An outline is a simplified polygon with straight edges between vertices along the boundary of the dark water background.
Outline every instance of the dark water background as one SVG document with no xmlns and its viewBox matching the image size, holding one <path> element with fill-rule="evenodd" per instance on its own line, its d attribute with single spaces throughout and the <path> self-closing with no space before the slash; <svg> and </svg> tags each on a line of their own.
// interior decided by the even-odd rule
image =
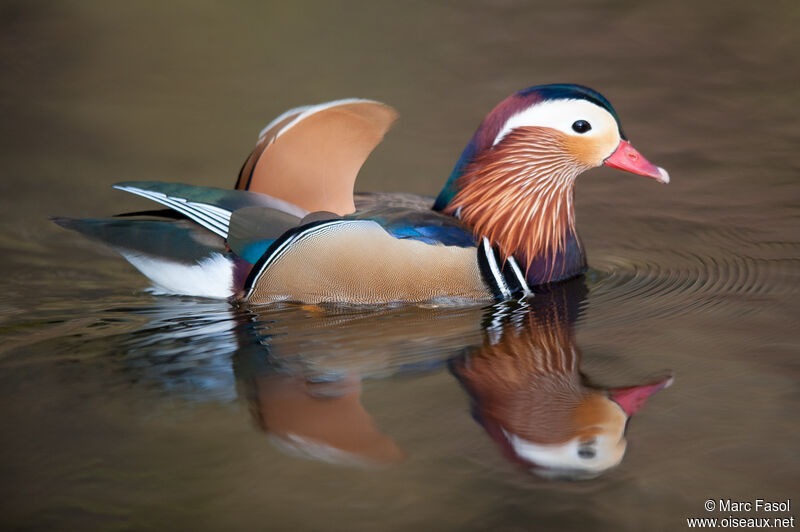
<svg viewBox="0 0 800 532">
<path fill-rule="evenodd" d="M 799 499 L 798 338 L 800 115 L 800 4 L 794 1 L 730 2 L 288 2 L 201 2 L 1 2 L 0 12 L 0 422 L 0 528 L 20 530 L 409 530 L 682 530 L 688 516 L 726 517 L 703 509 L 705 499 Z M 469 413 L 469 399 L 443 361 L 484 338 L 485 309 L 400 308 L 347 318 L 294 307 L 269 308 L 255 317 L 226 303 L 149 295 L 145 279 L 112 253 L 48 222 L 49 215 L 100 216 L 143 207 L 144 203 L 109 187 L 119 180 L 153 179 L 229 187 L 261 126 L 289 107 L 346 97 L 367 97 L 392 104 L 402 117 L 362 170 L 358 189 L 437 193 L 479 120 L 502 98 L 523 86 L 572 81 L 597 88 L 613 102 L 635 147 L 673 175 L 669 186 L 603 168 L 582 176 L 577 184 L 577 222 L 589 254 L 588 292 L 574 326 L 584 374 L 603 387 L 632 385 L 671 371 L 676 384 L 654 396 L 629 425 L 629 452 L 619 467 L 592 481 L 540 481 L 508 463 Z M 288 456 L 260 427 L 252 411 L 252 359 L 258 349 L 323 380 L 333 375 L 359 374 L 363 407 L 405 458 L 382 468 L 350 467 Z"/>
</svg>

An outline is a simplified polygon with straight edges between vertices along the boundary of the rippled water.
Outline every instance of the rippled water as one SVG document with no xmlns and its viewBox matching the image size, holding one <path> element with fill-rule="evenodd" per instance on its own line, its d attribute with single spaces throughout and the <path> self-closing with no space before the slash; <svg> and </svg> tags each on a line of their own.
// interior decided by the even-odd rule
<svg viewBox="0 0 800 532">
<path fill-rule="evenodd" d="M 0 238 L 3 291 L 0 297 L 0 523 L 4 529 L 189 529 L 674 530 L 686 528 L 685 517 L 726 517 L 703 509 L 706 499 L 798 499 L 797 336 L 800 247 L 798 237 L 798 44 L 796 4 L 587 2 L 425 4 L 250 3 L 246 7 L 184 2 L 155 5 L 5 2 L 0 8 L 1 123 Z M 363 169 L 359 188 L 435 194 L 480 118 L 500 99 L 523 86 L 558 81 L 578 82 L 597 88 L 612 100 L 634 145 L 673 176 L 668 187 L 605 169 L 582 175 L 577 186 L 578 227 L 588 251 L 590 270 L 585 278 L 540 294 L 525 304 L 463 307 L 236 307 L 224 302 L 150 295 L 146 281 L 115 255 L 48 222 L 49 215 L 102 216 L 144 205 L 108 186 L 126 179 L 157 179 L 230 186 L 260 127 L 283 110 L 301 104 L 357 95 L 397 106 L 401 119 Z M 556 476 L 513 455 L 512 436 L 543 440 L 594 428 L 606 395 L 665 381 L 671 375 L 674 384 L 653 394 L 627 425 L 620 465 L 590 474 L 566 467 Z M 595 433 L 595 457 L 616 456 Z M 600 416 L 612 433 L 617 418 Z"/>
</svg>

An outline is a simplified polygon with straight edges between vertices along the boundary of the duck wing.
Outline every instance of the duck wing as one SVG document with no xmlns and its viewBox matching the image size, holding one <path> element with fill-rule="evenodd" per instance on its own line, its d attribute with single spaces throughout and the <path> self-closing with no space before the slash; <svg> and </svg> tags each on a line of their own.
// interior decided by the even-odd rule
<svg viewBox="0 0 800 532">
<path fill-rule="evenodd" d="M 238 256 L 251 264 L 255 263 L 278 237 L 301 224 L 302 219 L 293 215 L 267 207 L 253 206 L 236 210 L 231 215 L 226 242 L 230 249 Z"/>
<path fill-rule="evenodd" d="M 141 196 L 166 206 L 183 215 L 205 228 L 223 238 L 227 237 L 232 212 L 247 207 L 260 207 L 281 213 L 299 220 L 309 213 L 305 210 L 285 201 L 261 194 L 237 190 L 231 190 L 174 183 L 166 183 L 155 181 L 121 182 L 113 186 L 115 188 Z"/>
<path fill-rule="evenodd" d="M 58 217 L 52 220 L 59 226 L 76 231 L 91 239 L 102 242 L 121 252 L 145 254 L 160 257 L 177 263 L 190 264 L 216 253 L 225 253 L 225 246 L 222 238 L 210 234 L 193 223 L 186 220 L 171 221 L 150 219 L 77 219 Z"/>
<path fill-rule="evenodd" d="M 229 297 L 237 291 L 255 261 L 274 238 L 300 222 L 307 213 L 304 209 L 262 194 L 180 184 L 149 181 L 120 183 L 114 187 L 146 198 L 168 207 L 170 211 L 145 211 L 110 220 L 57 218 L 53 220 L 63 227 L 77 231 L 114 249 L 152 281 L 157 292 L 208 297 Z M 130 219 L 134 215 L 145 215 L 152 219 Z"/>
<path fill-rule="evenodd" d="M 345 99 L 317 105 L 301 107 L 288 111 L 271 122 L 260 134 L 255 148 L 243 165 L 235 189 L 262 193 L 292 203 L 310 212 L 328 211 L 341 215 L 353 213 L 356 209 L 353 199 L 353 187 L 359 170 L 369 154 L 382 139 L 397 116 L 396 110 L 379 102 L 357 99 Z"/>
<path fill-rule="evenodd" d="M 440 244 L 448 246 L 475 247 L 477 242 L 470 229 L 465 226 L 456 218 L 431 209 L 433 198 L 414 194 L 396 193 L 356 194 L 356 204 L 359 210 L 345 218 L 375 221 L 394 237 L 400 239 L 414 239 L 431 245 Z"/>
</svg>

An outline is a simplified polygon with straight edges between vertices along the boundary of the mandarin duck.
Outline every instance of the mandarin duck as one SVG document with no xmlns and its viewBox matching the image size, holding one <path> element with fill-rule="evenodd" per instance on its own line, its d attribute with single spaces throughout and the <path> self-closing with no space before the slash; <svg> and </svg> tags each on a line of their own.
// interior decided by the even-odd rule
<svg viewBox="0 0 800 532">
<path fill-rule="evenodd" d="M 367 303 L 509 299 L 527 296 L 533 287 L 576 277 L 586 270 L 586 257 L 575 227 L 573 188 L 578 174 L 603 164 L 668 183 L 666 170 L 650 163 L 627 141 L 611 103 L 596 91 L 575 84 L 535 86 L 510 95 L 487 115 L 468 144 L 437 199 L 409 194 L 354 194 L 353 186 L 360 167 L 396 118 L 395 110 L 376 101 L 353 99 L 291 109 L 262 129 L 256 147 L 242 167 L 234 190 L 159 182 L 125 182 L 113 186 L 167 206 L 168 210 L 132 213 L 113 220 L 56 218 L 56 223 L 111 245 L 153 282 L 155 292 L 241 300 L 256 303 L 282 301 Z"/>
<path fill-rule="evenodd" d="M 592 386 L 580 371 L 581 357 L 573 332 L 573 321 L 577 315 L 580 291 L 566 283 L 538 291 L 530 306 L 522 300 L 523 306 L 493 317 L 492 323 L 485 327 L 486 337 L 482 344 L 450 362 L 451 370 L 470 396 L 473 416 L 498 446 L 506 459 L 532 473 L 550 479 L 580 479 L 596 477 L 619 464 L 625 454 L 627 443 L 625 434 L 631 417 L 641 409 L 652 394 L 672 384 L 673 377 L 655 379 L 642 385 L 609 389 Z"/>
</svg>

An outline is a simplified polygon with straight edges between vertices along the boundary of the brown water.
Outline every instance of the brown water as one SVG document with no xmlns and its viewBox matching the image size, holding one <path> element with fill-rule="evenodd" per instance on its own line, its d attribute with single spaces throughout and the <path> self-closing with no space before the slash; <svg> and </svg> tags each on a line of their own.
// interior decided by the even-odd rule
<svg viewBox="0 0 800 532">
<path fill-rule="evenodd" d="M 800 114 L 800 5 L 796 2 L 538 2 L 354 3 L 314 2 L 226 4 L 184 1 L 155 4 L 19 1 L 0 4 L 0 244 L 3 252 L 0 315 L 0 529 L 144 530 L 529 530 L 682 530 L 688 517 L 753 517 L 755 512 L 705 512 L 706 499 L 781 499 L 799 506 L 798 341 Z M 596 88 L 613 101 L 634 146 L 673 175 L 669 187 L 603 168 L 579 178 L 577 214 L 591 269 L 572 304 L 541 299 L 533 308 L 452 308 L 406 307 L 377 309 L 234 308 L 226 303 L 149 295 L 146 280 L 115 255 L 49 223 L 49 215 L 95 216 L 139 208 L 144 204 L 108 187 L 121 180 L 156 179 L 230 186 L 260 127 L 288 107 L 356 95 L 389 102 L 402 117 L 363 169 L 358 188 L 436 194 L 479 120 L 495 103 L 518 88 L 549 82 L 577 82 Z M 501 447 L 470 413 L 483 403 L 463 365 L 504 360 L 492 350 L 498 335 L 541 347 L 545 363 L 573 349 L 589 391 L 642 384 L 672 373 L 675 385 L 653 396 L 627 427 L 628 450 L 621 464 L 590 481 L 544 480 L 505 459 Z M 348 452 L 290 444 L 298 432 Z M 511 380 L 540 382 L 519 368 Z"/>
</svg>

